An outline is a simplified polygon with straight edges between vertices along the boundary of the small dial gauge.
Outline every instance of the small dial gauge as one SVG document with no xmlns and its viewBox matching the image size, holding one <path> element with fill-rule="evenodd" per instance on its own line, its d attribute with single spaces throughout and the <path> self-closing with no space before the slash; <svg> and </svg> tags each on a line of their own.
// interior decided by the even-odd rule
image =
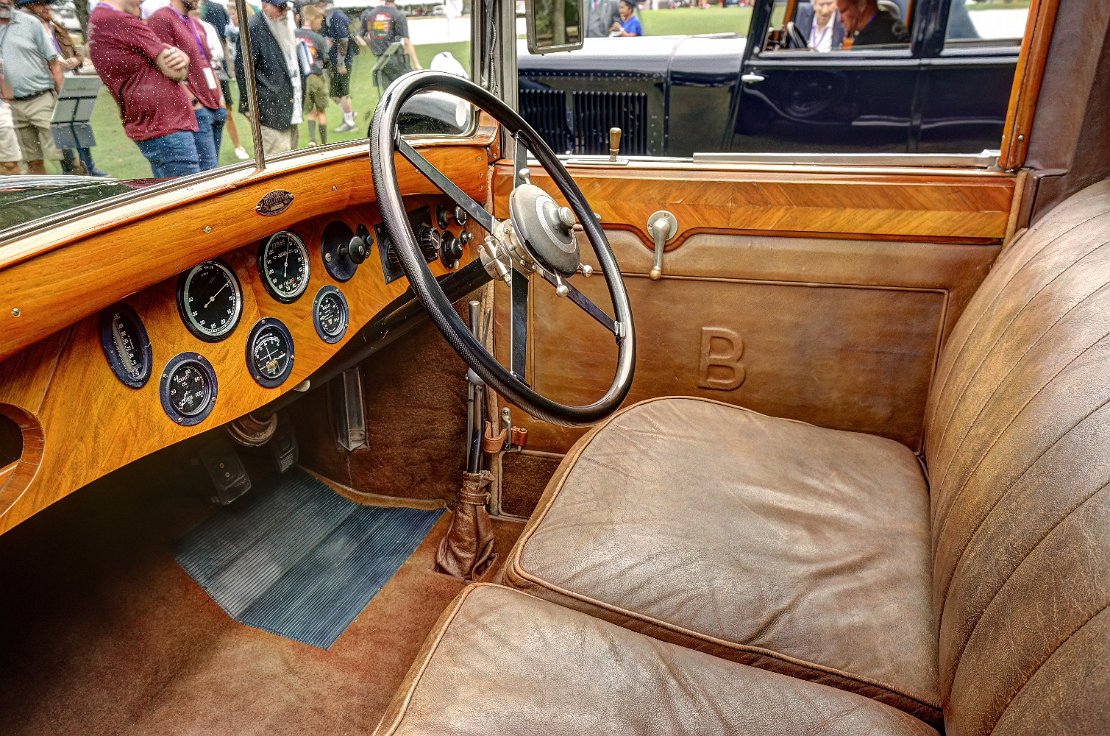
<svg viewBox="0 0 1110 736">
<path fill-rule="evenodd" d="M 453 213 L 455 222 L 458 226 L 465 226 L 468 220 L 468 214 L 464 208 L 460 206 L 456 206 Z"/>
<path fill-rule="evenodd" d="M 314 298 L 313 307 L 313 319 L 315 328 L 321 339 L 328 343 L 335 343 L 342 339 L 346 332 L 349 320 L 349 312 L 348 305 L 344 296 L 336 287 L 328 285 L 320 289 Z"/>
<path fill-rule="evenodd" d="M 111 369 L 118 379 L 126 385 L 136 389 L 145 385 L 149 379 L 152 371 L 152 351 L 150 342 L 144 326 L 138 315 L 126 304 L 120 303 L 102 312 L 100 318 L 100 335 L 102 348 Z"/>
<path fill-rule="evenodd" d="M 309 279 L 309 259 L 307 250 L 302 240 L 292 231 L 280 231 L 261 243 L 258 258 L 258 268 L 265 288 L 274 298 L 283 303 L 291 303 L 300 297 L 308 287 Z"/>
<path fill-rule="evenodd" d="M 195 353 L 182 353 L 171 359 L 162 373 L 160 387 L 160 397 L 163 408 L 169 417 L 179 424 L 189 426 L 197 424 L 209 415 L 215 403 L 217 392 L 216 378 L 211 365 L 203 356 Z"/>
<path fill-rule="evenodd" d="M 183 274 L 178 284 L 177 297 L 178 309 L 186 327 L 197 337 L 208 342 L 215 342 L 223 339 L 232 332 L 237 325 L 241 316 L 243 303 L 240 284 L 233 270 L 222 261 L 212 260 L 198 265 Z"/>
<path fill-rule="evenodd" d="M 249 372 L 256 382 L 265 387 L 272 388 L 280 385 L 287 379 L 292 369 L 294 357 L 293 348 L 293 341 L 289 331 L 282 322 L 273 318 L 263 318 L 253 327 L 248 338 L 246 348 L 246 359 Z"/>
</svg>

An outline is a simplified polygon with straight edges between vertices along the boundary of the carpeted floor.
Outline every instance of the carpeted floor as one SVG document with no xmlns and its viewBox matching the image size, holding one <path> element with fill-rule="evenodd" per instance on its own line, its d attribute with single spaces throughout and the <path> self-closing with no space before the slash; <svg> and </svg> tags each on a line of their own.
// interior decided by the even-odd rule
<svg viewBox="0 0 1110 736">
<path fill-rule="evenodd" d="M 464 584 L 432 570 L 435 548 L 451 517 L 444 515 L 427 538 L 327 652 L 239 624 L 228 617 L 175 562 L 170 551 L 172 542 L 212 510 L 186 487 L 150 483 L 154 468 L 139 463 L 81 491 L 0 538 L 0 734 L 351 734 L 371 731 L 436 619 Z M 494 527 L 502 560 L 523 526 L 495 520 Z"/>
</svg>

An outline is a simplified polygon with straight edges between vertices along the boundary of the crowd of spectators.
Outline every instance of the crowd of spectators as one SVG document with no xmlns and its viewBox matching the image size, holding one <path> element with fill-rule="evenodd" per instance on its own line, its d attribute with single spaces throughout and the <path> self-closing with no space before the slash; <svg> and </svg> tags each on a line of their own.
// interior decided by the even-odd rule
<svg viewBox="0 0 1110 736">
<path fill-rule="evenodd" d="M 97 75 L 118 107 L 123 131 L 148 161 L 154 177 L 180 176 L 216 168 L 226 131 L 236 158 L 249 159 L 232 118 L 232 73 L 239 91 L 238 111 L 249 119 L 256 115 L 261 129 L 263 150 L 270 156 L 297 147 L 299 126 L 307 122 L 309 145 L 327 144 L 327 109 L 329 98 L 338 103 L 343 117 L 335 132 L 357 130 L 350 92 L 354 59 L 359 47 L 368 47 L 375 56 L 374 81 L 382 89 L 407 70 L 421 68 L 408 33 L 407 19 L 390 0 L 363 13 L 352 35 L 350 18 L 329 0 L 262 0 L 245 22 L 251 38 L 249 60 L 258 101 L 256 110 L 249 104 L 239 22 L 234 4 L 202 0 L 101 0 L 90 7 L 87 32 L 87 61 L 64 28 L 52 19 L 48 0 L 0 0 L 0 174 L 46 174 L 46 161 L 58 161 L 64 173 L 106 175 L 94 164 L 90 149 L 59 150 L 50 126 L 66 75 L 82 72 Z"/>
</svg>

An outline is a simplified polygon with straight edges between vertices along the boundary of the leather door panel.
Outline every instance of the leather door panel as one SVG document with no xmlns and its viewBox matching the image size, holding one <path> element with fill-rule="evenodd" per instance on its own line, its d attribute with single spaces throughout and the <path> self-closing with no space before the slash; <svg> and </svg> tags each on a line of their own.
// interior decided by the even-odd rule
<svg viewBox="0 0 1110 736">
<path fill-rule="evenodd" d="M 638 338 L 636 376 L 628 403 L 663 394 L 703 396 L 821 425 L 878 434 L 920 450 L 925 399 L 941 342 L 997 255 L 1004 232 L 1008 199 L 991 208 L 969 198 L 966 216 L 937 207 L 931 210 L 920 189 L 910 189 L 903 203 L 886 196 L 866 199 L 869 189 L 858 189 L 853 203 L 859 214 L 849 220 L 829 194 L 843 190 L 815 188 L 807 181 L 795 193 L 773 182 L 747 182 L 725 189 L 696 181 L 653 188 L 655 193 L 636 190 L 644 180 L 617 182 L 611 173 L 597 175 L 598 183 L 574 174 L 600 215 L 629 289 Z M 530 290 L 529 377 L 538 390 L 570 402 L 585 403 L 600 396 L 611 379 L 616 348 L 602 328 L 542 283 Z M 667 247 L 662 280 L 647 279 L 653 256 L 640 215 L 669 208 L 687 228 Z M 529 450 L 562 453 L 585 431 L 539 422 L 514 409 L 514 422 L 530 430 Z M 737 194 L 755 190 L 765 204 L 777 197 L 774 207 L 754 207 L 752 221 L 759 224 L 784 223 L 780 235 L 774 227 L 747 228 L 737 218 Z M 609 303 L 603 280 L 577 278 L 574 283 L 604 309 Z M 798 225 L 827 229 L 818 238 L 799 231 Z M 866 230 L 891 228 L 888 236 Z M 499 314 L 498 337 L 506 333 Z M 505 192 L 504 181 L 496 181 L 496 191 Z M 898 210 L 917 209 L 916 218 Z M 923 234 L 895 232 L 919 228 Z M 924 231 L 942 233 L 930 239 Z"/>
</svg>

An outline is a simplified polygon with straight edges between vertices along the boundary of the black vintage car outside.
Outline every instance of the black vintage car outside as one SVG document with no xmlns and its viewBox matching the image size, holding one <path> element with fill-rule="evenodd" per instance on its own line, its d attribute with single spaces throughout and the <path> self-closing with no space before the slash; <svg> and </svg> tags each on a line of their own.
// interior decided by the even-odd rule
<svg viewBox="0 0 1110 736">
<path fill-rule="evenodd" d="M 784 0 L 762 0 L 755 4 L 747 37 L 734 34 L 587 39 L 583 49 L 567 54 L 530 55 L 522 49 L 519 55 L 521 113 L 558 152 L 600 155 L 608 150 L 607 130 L 615 125 L 625 131 L 622 154 L 682 156 L 712 152 L 801 152 L 976 153 L 999 146 L 1026 10 L 1005 8 L 968 12 L 962 0 L 920 0 L 912 5 L 905 44 L 815 52 L 792 45 L 786 22 L 798 17 L 795 2 L 788 19 Z M 890 12 L 902 12 L 891 2 Z"/>
</svg>

